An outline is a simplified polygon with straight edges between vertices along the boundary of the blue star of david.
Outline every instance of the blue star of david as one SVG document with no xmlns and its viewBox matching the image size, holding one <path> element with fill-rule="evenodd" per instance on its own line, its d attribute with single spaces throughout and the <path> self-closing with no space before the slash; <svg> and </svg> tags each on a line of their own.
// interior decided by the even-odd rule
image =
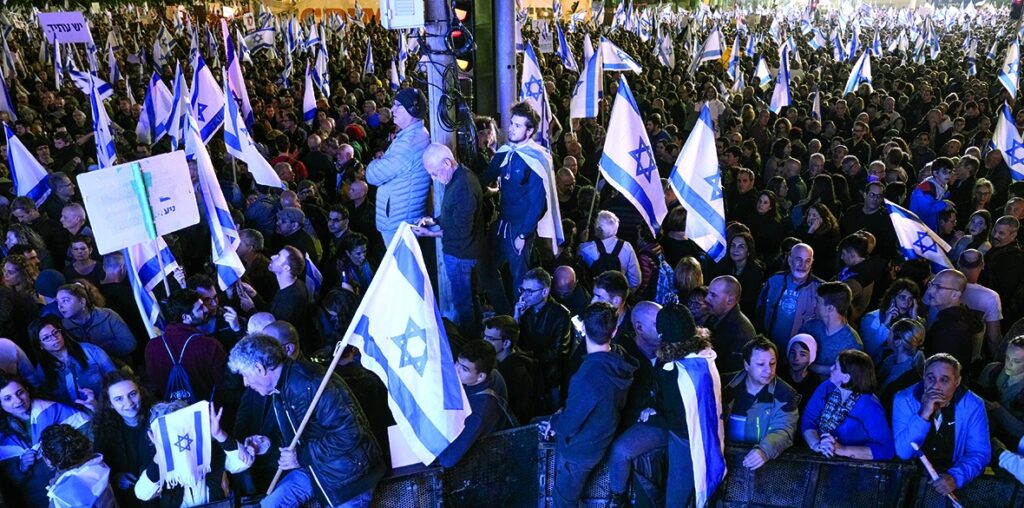
<svg viewBox="0 0 1024 508">
<path fill-rule="evenodd" d="M 919 249 L 922 254 L 929 252 L 938 252 L 937 245 L 926 232 L 920 231 L 916 233 L 919 238 L 912 244 Z"/>
<path fill-rule="evenodd" d="M 417 326 L 415 322 L 410 318 L 408 321 L 406 330 L 404 334 L 393 337 L 391 338 L 401 350 L 401 354 L 399 368 L 411 365 L 421 377 L 428 359 L 426 346 L 423 351 L 418 357 L 413 357 L 408 348 L 410 340 L 418 336 L 425 344 L 426 340 L 426 336 L 425 329 Z"/>
<path fill-rule="evenodd" d="M 649 145 L 640 137 L 638 148 L 629 152 L 630 156 L 637 162 L 636 177 L 645 177 L 650 184 L 652 178 L 651 174 L 657 169 L 654 160 L 653 154 Z M 647 161 L 645 166 L 644 161 L 645 154 Z"/>
<path fill-rule="evenodd" d="M 1012 76 L 1016 75 L 1018 71 L 1019 65 L 1018 63 L 1010 63 L 1008 66 L 1006 74 Z"/>
<path fill-rule="evenodd" d="M 703 179 L 710 185 L 712 189 L 712 193 L 711 200 L 723 199 L 723 192 L 722 187 L 720 181 L 720 177 L 721 179 L 719 172 L 714 174 L 706 177 Z"/>
<path fill-rule="evenodd" d="M 534 76 L 523 85 L 523 94 L 528 98 L 540 101 L 544 93 L 543 82 Z"/>
<path fill-rule="evenodd" d="M 1024 157 L 1018 156 L 1018 150 L 1024 149 L 1024 144 L 1015 140 L 1011 140 L 1011 145 L 1006 152 L 1006 154 L 1010 160 L 1010 166 L 1024 164 Z"/>
<path fill-rule="evenodd" d="M 179 452 L 190 450 L 190 447 L 193 442 L 188 433 L 184 435 L 178 435 L 177 441 L 174 445 L 178 448 Z"/>
<path fill-rule="evenodd" d="M 197 103 L 197 110 L 198 120 L 204 122 L 206 121 L 204 114 L 205 110 L 208 106 L 207 104 L 199 103 Z"/>
</svg>

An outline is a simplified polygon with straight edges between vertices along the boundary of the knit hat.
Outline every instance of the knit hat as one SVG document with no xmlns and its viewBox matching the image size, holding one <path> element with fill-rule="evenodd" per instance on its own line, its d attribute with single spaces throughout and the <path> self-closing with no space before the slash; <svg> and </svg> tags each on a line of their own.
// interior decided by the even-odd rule
<svg viewBox="0 0 1024 508">
<path fill-rule="evenodd" d="M 660 335 L 662 340 L 662 344 L 671 343 L 680 343 L 689 340 L 694 336 L 696 329 L 696 325 L 692 315 L 688 308 L 682 305 L 676 304 L 665 305 L 657 314 L 656 319 L 656 330 Z"/>
<path fill-rule="evenodd" d="M 395 102 L 400 103 L 414 118 L 423 119 L 427 112 L 427 100 L 422 92 L 416 88 L 403 88 L 395 96 Z"/>
<path fill-rule="evenodd" d="M 36 279 L 35 286 L 35 290 L 40 295 L 49 298 L 55 298 L 59 287 L 66 283 L 65 278 L 61 272 L 51 269 L 47 269 L 40 272 Z"/>
<path fill-rule="evenodd" d="M 786 353 L 792 348 L 793 344 L 799 342 L 805 346 L 806 346 L 809 352 L 809 363 L 814 363 L 816 359 L 816 355 L 818 346 L 815 338 L 809 334 L 804 333 L 800 333 L 791 338 L 788 343 Z"/>
</svg>

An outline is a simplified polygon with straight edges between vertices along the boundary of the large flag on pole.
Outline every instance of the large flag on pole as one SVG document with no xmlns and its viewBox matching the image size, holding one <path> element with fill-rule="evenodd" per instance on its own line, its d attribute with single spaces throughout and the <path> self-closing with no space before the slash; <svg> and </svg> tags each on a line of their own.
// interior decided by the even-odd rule
<svg viewBox="0 0 1024 508">
<path fill-rule="evenodd" d="M 124 250 L 127 273 L 136 303 L 150 339 L 162 335 L 163 324 L 157 299 L 151 289 L 161 282 L 164 277 L 160 276 L 159 265 L 151 241 L 145 241 Z M 165 274 L 168 273 L 167 268 L 177 269 L 177 265 L 169 250 L 161 237 L 157 237 L 165 264 Z"/>
<path fill-rule="evenodd" d="M 555 24 L 558 40 L 558 48 L 557 53 L 564 67 L 568 70 L 579 73 L 579 69 L 578 65 L 566 40 L 565 35 L 558 23 Z"/>
<path fill-rule="evenodd" d="M 16 136 L 8 124 L 4 122 L 7 150 L 6 156 L 17 196 L 27 196 L 39 206 L 46 200 L 51 191 L 47 179 L 48 173 L 27 148 Z"/>
<path fill-rule="evenodd" d="M 1009 107 L 1005 104 L 1000 110 L 996 126 L 992 136 L 992 144 L 1001 152 L 1006 163 L 1010 170 L 1013 180 L 1024 180 L 1024 144 L 1011 115 Z"/>
<path fill-rule="evenodd" d="M 844 90 L 844 95 L 855 92 L 861 83 L 867 83 L 870 87 L 872 83 L 872 73 L 870 59 L 870 52 L 865 50 L 855 64 L 852 69 Z"/>
<path fill-rule="evenodd" d="M 96 144 L 97 156 L 97 161 L 100 167 L 109 167 L 115 165 L 116 161 L 116 156 L 115 145 L 112 132 L 110 120 L 102 100 L 97 93 L 91 93 L 89 96 L 93 120 L 94 136 L 94 140 Z"/>
<path fill-rule="evenodd" d="M 276 188 L 284 188 L 279 176 L 256 148 L 236 101 L 230 94 L 228 87 L 228 79 L 225 80 L 226 114 L 224 132 L 225 147 L 229 154 L 246 163 L 251 174 L 258 184 Z"/>
<path fill-rule="evenodd" d="M 912 212 L 886 200 L 885 204 L 900 244 L 902 254 L 907 260 L 919 258 L 925 259 L 930 262 L 934 272 L 953 267 L 946 254 L 950 250 L 951 246 L 920 220 L 918 216 Z"/>
<path fill-rule="evenodd" d="M 227 66 L 227 76 L 226 83 L 231 96 L 240 103 L 242 117 L 246 126 L 249 127 L 253 124 L 254 120 L 251 104 L 242 72 L 241 63 L 235 51 L 235 46 L 228 29 L 226 20 L 221 19 L 222 29 L 225 42 L 225 47 Z M 229 96 L 226 92 L 225 97 Z"/>
<path fill-rule="evenodd" d="M 519 99 L 529 104 L 540 115 L 540 125 L 536 128 L 535 138 L 542 146 L 550 147 L 550 110 L 547 98 L 547 94 L 537 57 L 530 42 L 527 41 L 522 65 L 521 86 L 519 94 Z"/>
<path fill-rule="evenodd" d="M 721 260 L 726 253 L 724 201 L 713 124 L 708 106 L 704 103 L 698 120 L 683 147 L 671 172 L 669 179 L 670 186 L 689 213 L 686 228 L 686 235 L 717 261 Z"/>
<path fill-rule="evenodd" d="M 788 43 L 782 46 L 780 57 L 780 65 L 776 77 L 776 82 L 769 108 L 774 114 L 779 114 L 783 107 L 789 106 L 792 102 L 789 84 L 790 79 L 789 60 L 789 53 L 790 49 Z"/>
<path fill-rule="evenodd" d="M 346 335 L 350 344 L 362 351 L 362 364 L 378 376 L 388 388 L 388 402 L 398 427 L 413 452 L 425 465 L 433 462 L 463 431 L 465 419 L 471 414 L 470 406 L 457 374 L 445 330 L 419 245 L 409 225 L 403 223 L 392 240 L 382 262 L 352 320 Z"/>
<path fill-rule="evenodd" d="M 170 91 L 161 80 L 158 74 L 154 72 L 151 78 L 138 123 L 135 132 L 140 140 L 153 144 L 159 141 L 167 132 L 167 121 L 171 111 L 172 95 Z"/>
<path fill-rule="evenodd" d="M 309 63 L 307 61 L 305 75 L 305 86 L 303 100 L 303 119 L 306 124 L 311 126 L 315 118 L 317 109 L 314 87 Z"/>
<path fill-rule="evenodd" d="M 1019 40 L 1015 39 L 1007 49 L 1003 64 L 998 74 L 998 79 L 1010 94 L 1011 97 L 1015 98 L 1018 90 L 1019 76 Z"/>
<path fill-rule="evenodd" d="M 605 140 L 604 151 L 599 163 L 599 169 L 607 181 L 632 203 L 644 219 L 652 234 L 656 236 L 662 221 L 667 213 L 667 209 L 653 149 L 636 103 L 623 74 L 620 79 L 616 97 L 610 118 L 608 132 Z"/>
<path fill-rule="evenodd" d="M 221 87 L 215 80 L 214 76 L 201 55 L 197 55 L 196 64 L 193 74 L 193 82 L 190 103 L 191 111 L 198 125 L 200 134 L 204 143 L 208 143 L 224 123 L 225 109 L 225 98 Z"/>
<path fill-rule="evenodd" d="M 596 118 L 600 111 L 600 101 L 603 91 L 602 51 L 595 51 L 589 58 L 583 71 L 578 78 L 572 96 L 570 104 L 570 118 Z"/>
<path fill-rule="evenodd" d="M 184 129 L 184 118 L 186 109 L 186 97 L 188 93 L 180 62 L 176 62 L 175 77 L 173 86 L 171 108 L 167 123 L 167 133 L 171 139 L 171 149 L 176 151 L 183 137 Z"/>
<path fill-rule="evenodd" d="M 705 41 L 701 49 L 694 54 L 688 71 L 691 75 L 695 73 L 700 64 L 706 61 L 712 61 L 720 59 L 722 57 L 724 49 L 721 37 L 721 33 L 717 26 L 715 27 Z"/>
<path fill-rule="evenodd" d="M 199 122 L 189 113 L 186 118 L 185 151 L 188 157 L 195 160 L 200 192 L 207 223 L 210 229 L 212 241 L 212 258 L 217 271 L 219 285 L 223 291 L 239 280 L 244 273 L 245 269 L 236 251 L 240 239 L 237 226 L 234 222 L 200 131 Z"/>
<path fill-rule="evenodd" d="M 642 68 L 637 61 L 603 36 L 600 42 L 600 50 L 603 54 L 603 67 L 605 71 L 632 71 L 638 74 L 642 73 Z"/>
</svg>

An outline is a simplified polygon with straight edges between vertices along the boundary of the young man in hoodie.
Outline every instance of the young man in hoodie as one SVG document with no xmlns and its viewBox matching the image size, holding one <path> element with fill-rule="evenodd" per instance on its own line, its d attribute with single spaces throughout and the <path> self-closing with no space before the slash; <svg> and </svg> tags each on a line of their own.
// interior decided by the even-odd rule
<svg viewBox="0 0 1024 508">
<path fill-rule="evenodd" d="M 581 366 L 570 381 L 565 407 L 550 419 L 550 430 L 554 435 L 556 443 L 556 475 L 553 495 L 556 507 L 576 507 L 590 473 L 601 460 L 614 437 L 637 363 L 618 348 L 614 348 L 610 341 L 615 332 L 616 312 L 612 305 L 602 302 L 589 304 L 583 315 L 586 355 Z"/>
</svg>

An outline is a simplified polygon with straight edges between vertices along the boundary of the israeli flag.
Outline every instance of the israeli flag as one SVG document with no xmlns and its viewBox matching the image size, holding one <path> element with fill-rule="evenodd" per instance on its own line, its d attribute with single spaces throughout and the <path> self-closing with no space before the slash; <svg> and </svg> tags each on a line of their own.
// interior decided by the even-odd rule
<svg viewBox="0 0 1024 508">
<path fill-rule="evenodd" d="M 1019 40 L 1015 39 L 1007 49 L 1003 64 L 998 74 L 998 80 L 1009 93 L 1011 98 L 1015 98 L 1018 90 L 1019 74 Z"/>
<path fill-rule="evenodd" d="M 977 75 L 977 40 L 972 40 L 966 55 L 966 59 L 968 66 L 968 71 L 967 69 L 968 76 L 973 76 Z"/>
<path fill-rule="evenodd" d="M 69 63 L 68 72 L 74 84 L 85 94 L 94 93 L 99 95 L 100 100 L 105 100 L 109 98 L 113 95 L 113 87 L 108 83 L 98 77 L 95 73 L 78 70 L 73 63 Z"/>
<path fill-rule="evenodd" d="M 316 301 L 316 299 L 319 295 L 322 287 L 323 279 L 323 275 L 310 258 L 308 252 L 305 255 L 305 260 L 304 281 L 308 291 L 311 302 Z"/>
<path fill-rule="evenodd" d="M 620 78 L 617 94 L 609 122 L 609 131 L 605 139 L 604 151 L 599 163 L 600 172 L 609 183 L 631 202 L 655 237 L 667 212 L 664 195 L 652 146 L 635 100 L 623 74 Z"/>
<path fill-rule="evenodd" d="M 747 42 L 745 50 L 745 54 L 749 57 L 753 58 L 756 54 L 757 44 L 757 39 L 755 35 L 751 33 L 747 38 Z"/>
<path fill-rule="evenodd" d="M 160 68 L 167 64 L 169 58 L 165 49 L 159 38 L 153 41 L 152 53 L 151 51 L 153 63 L 156 67 Z"/>
<path fill-rule="evenodd" d="M 771 100 L 769 109 L 775 114 L 779 114 L 783 108 L 788 106 L 792 103 L 789 85 L 790 75 L 788 56 L 790 50 L 788 45 L 783 45 L 780 57 L 780 65 L 776 77 L 776 83 Z"/>
<path fill-rule="evenodd" d="M 726 254 L 724 198 L 721 182 L 714 129 L 709 108 L 705 102 L 702 108 L 699 118 L 685 143 L 671 172 L 669 179 L 670 186 L 689 213 L 685 233 L 716 261 L 720 261 Z"/>
<path fill-rule="evenodd" d="M 11 121 L 17 121 L 16 109 L 11 97 L 6 79 L 2 71 L 0 73 L 0 112 L 6 112 L 10 117 Z"/>
<path fill-rule="evenodd" d="M 632 71 L 638 74 L 642 73 L 642 68 L 635 59 L 623 51 L 606 38 L 602 36 L 600 44 L 600 50 L 603 54 L 603 67 L 605 71 Z"/>
<path fill-rule="evenodd" d="M 283 89 L 291 89 L 291 76 L 293 72 L 293 59 L 290 52 L 285 52 L 283 58 L 283 66 L 282 71 L 277 80 L 278 85 Z"/>
<path fill-rule="evenodd" d="M 203 486 L 206 474 L 211 472 L 211 449 L 210 410 L 211 402 L 204 400 L 200 400 L 194 404 L 155 419 L 149 426 L 149 430 L 155 450 L 153 461 L 158 467 L 160 477 L 170 486 Z"/>
<path fill-rule="evenodd" d="M 272 28 L 260 28 L 244 37 L 245 44 L 251 53 L 255 54 L 266 49 L 274 50 L 275 36 L 275 30 Z M 319 37 L 314 41 L 319 44 Z"/>
<path fill-rule="evenodd" d="M 111 127 L 111 123 L 102 100 L 93 87 L 94 93 L 89 94 L 90 103 L 93 120 L 93 126 L 95 134 L 94 139 L 96 144 L 97 158 L 97 162 L 101 168 L 110 167 L 116 164 L 116 151 Z M 93 76 L 90 72 L 89 77 Z"/>
<path fill-rule="evenodd" d="M 876 31 L 874 37 L 873 42 L 871 48 L 871 52 L 872 56 L 879 57 L 883 57 L 883 51 L 878 31 Z"/>
<path fill-rule="evenodd" d="M 160 78 L 158 74 L 154 72 L 151 78 L 144 101 L 143 108 L 135 131 L 139 140 L 153 144 L 159 141 L 167 132 L 167 122 L 171 110 L 172 94 Z"/>
<path fill-rule="evenodd" d="M 916 214 L 885 199 L 885 204 L 900 244 L 902 254 L 908 260 L 919 258 L 924 258 L 932 264 L 933 273 L 953 267 L 946 254 L 950 250 L 950 246 L 940 237 L 919 219 Z"/>
<path fill-rule="evenodd" d="M 840 62 L 846 61 L 847 55 L 845 54 L 843 45 L 839 38 L 839 35 L 834 32 L 832 37 L 833 47 L 833 57 L 835 61 Z"/>
<path fill-rule="evenodd" d="M 191 32 L 189 54 L 189 63 L 193 71 L 197 65 L 197 58 L 200 54 L 199 47 L 198 31 L 193 30 Z"/>
<path fill-rule="evenodd" d="M 246 164 L 256 183 L 270 187 L 279 188 L 284 188 L 284 185 L 277 174 L 255 146 L 236 100 L 231 96 L 228 87 L 229 76 L 225 76 L 226 112 L 224 134 L 225 147 L 228 153 Z"/>
<path fill-rule="evenodd" d="M 368 39 L 366 54 L 363 69 L 363 75 L 373 75 L 375 72 L 375 68 L 373 56 L 373 52 L 372 39 Z"/>
<path fill-rule="evenodd" d="M 851 35 L 851 39 L 849 43 L 848 48 L 845 54 L 847 60 L 852 59 L 860 49 L 859 39 L 860 35 L 860 30 L 859 26 L 855 24 Z"/>
<path fill-rule="evenodd" d="M 64 62 L 61 55 L 60 43 L 55 40 L 53 44 L 53 49 L 55 86 L 55 90 L 59 91 L 63 87 L 64 66 Z"/>
<path fill-rule="evenodd" d="M 578 73 L 580 72 L 578 65 L 566 40 L 565 35 L 560 26 L 556 23 L 555 23 L 558 40 L 558 55 L 564 67 L 568 70 Z"/>
<path fill-rule="evenodd" d="M 225 98 L 220 85 L 216 82 L 212 72 L 200 54 L 197 59 L 192 78 L 193 86 L 189 103 L 192 115 L 197 123 L 200 135 L 204 144 L 209 142 L 224 123 L 225 107 Z"/>
<path fill-rule="evenodd" d="M 315 83 L 325 97 L 330 97 L 331 93 L 331 89 L 329 80 L 328 61 L 328 56 L 326 50 L 322 49 L 318 52 L 314 68 L 313 79 Z"/>
<path fill-rule="evenodd" d="M 239 280 L 246 270 L 236 251 L 240 241 L 238 229 L 232 217 L 210 157 L 205 146 L 206 142 L 202 137 L 199 122 L 189 113 L 186 117 L 185 149 L 186 155 L 190 160 L 195 160 L 199 186 L 206 222 L 210 228 L 212 244 L 212 259 L 217 271 L 219 287 L 224 290 Z"/>
<path fill-rule="evenodd" d="M 729 91 L 735 92 L 742 93 L 745 87 L 745 80 L 744 76 L 741 71 L 737 76 L 737 77 Z"/>
<path fill-rule="evenodd" d="M 419 245 L 408 224 L 403 223 L 392 240 L 381 264 L 354 316 L 345 335 L 349 343 L 361 351 L 363 365 L 379 377 L 388 388 L 388 404 L 399 428 L 414 454 L 426 465 L 432 462 L 463 432 L 465 419 L 471 414 L 470 405 L 457 375 L 448 340 Z"/>
<path fill-rule="evenodd" d="M 844 95 L 855 92 L 861 83 L 867 83 L 870 87 L 872 83 L 872 75 L 870 57 L 870 53 L 865 50 L 855 64 L 852 69 L 844 90 Z"/>
<path fill-rule="evenodd" d="M 987 54 L 987 59 L 992 60 L 996 60 L 997 53 L 998 39 L 994 40 Z"/>
<path fill-rule="evenodd" d="M 392 92 L 397 92 L 400 87 L 401 81 L 399 77 L 396 61 L 392 58 L 389 79 L 389 85 Z"/>
<path fill-rule="evenodd" d="M 589 33 L 585 33 L 583 40 L 583 51 L 584 61 L 589 62 L 591 58 L 595 51 Z"/>
<path fill-rule="evenodd" d="M 314 87 L 309 64 L 307 61 L 305 76 L 305 87 L 303 99 L 303 119 L 307 125 L 312 126 L 312 124 L 317 112 L 317 108 Z"/>
<path fill-rule="evenodd" d="M 759 83 L 758 86 L 763 88 L 771 82 L 772 78 L 771 74 L 768 68 L 763 56 L 759 58 L 757 66 L 755 70 L 755 77 L 758 78 Z"/>
<path fill-rule="evenodd" d="M 822 120 L 821 108 L 820 99 L 820 92 L 816 86 L 815 88 L 813 102 L 812 101 L 811 115 L 812 119 L 820 121 Z"/>
<path fill-rule="evenodd" d="M 664 366 L 665 371 L 676 370 L 679 393 L 683 402 L 696 494 L 696 507 L 701 508 L 707 506 L 708 502 L 722 482 L 727 472 L 724 451 L 725 440 L 724 423 L 721 417 L 722 408 L 721 397 L 721 381 L 715 361 L 717 357 L 715 352 L 709 348 L 701 352 L 688 355 L 684 358 Z"/>
<path fill-rule="evenodd" d="M 294 15 L 289 19 L 285 33 L 285 41 L 286 53 L 290 54 L 294 53 L 298 45 L 299 33 L 298 23 Z"/>
<path fill-rule="evenodd" d="M 817 29 L 813 29 L 813 35 L 809 43 L 812 49 L 816 51 L 826 46 L 827 44 L 827 40 L 822 32 Z"/>
<path fill-rule="evenodd" d="M 553 252 L 556 257 L 559 253 L 559 247 L 564 241 L 560 209 L 555 186 L 555 175 L 550 151 L 532 139 L 515 146 L 507 143 L 501 146 L 496 152 L 495 157 L 502 157 L 501 167 L 505 166 L 511 162 L 514 157 L 519 157 L 524 164 L 531 169 L 536 176 L 542 180 L 547 206 L 546 212 L 537 223 L 537 234 L 541 237 L 551 239 Z"/>
<path fill-rule="evenodd" d="M 230 92 L 230 96 L 240 103 L 241 111 L 246 126 L 250 128 L 254 121 L 254 118 L 250 101 L 242 71 L 241 63 L 238 57 L 235 53 L 235 47 L 227 26 L 226 20 L 221 19 L 221 23 L 225 46 L 227 65 L 227 75 L 226 84 Z"/>
<path fill-rule="evenodd" d="M 739 35 L 738 32 L 734 39 L 728 64 L 727 71 L 728 75 L 734 82 L 741 71 L 740 67 L 739 40 Z"/>
<path fill-rule="evenodd" d="M 18 138 L 5 121 L 4 128 L 6 136 L 7 160 L 17 196 L 27 196 L 40 207 L 50 194 L 50 188 L 47 180 L 48 172 L 37 160 L 24 144 Z"/>
<path fill-rule="evenodd" d="M 171 107 L 167 122 L 167 134 L 170 136 L 172 149 L 176 151 L 184 135 L 184 119 L 186 108 L 186 96 L 189 94 L 181 68 L 180 62 L 176 62 L 175 78 L 173 89 Z"/>
<path fill-rule="evenodd" d="M 597 118 L 600 108 L 600 101 L 603 91 L 602 52 L 593 52 L 584 69 L 577 80 L 570 103 L 570 118 Z"/>
<path fill-rule="evenodd" d="M 706 61 L 713 61 L 721 58 L 724 49 L 721 38 L 721 33 L 717 25 L 708 36 L 701 49 L 694 54 L 688 71 L 691 75 L 695 73 L 700 64 Z"/>
<path fill-rule="evenodd" d="M 120 69 L 115 57 L 114 51 L 112 48 L 108 48 L 108 64 L 110 84 L 113 86 L 116 86 L 120 79 Z"/>
<path fill-rule="evenodd" d="M 660 64 L 670 69 L 674 69 L 676 64 L 673 41 L 669 33 L 660 29 L 656 45 L 655 55 L 657 58 Z"/>
<path fill-rule="evenodd" d="M 8 70 L 5 72 L 9 72 L 13 75 L 17 76 L 17 70 L 14 57 L 8 45 L 7 38 L 3 38 L 3 65 Z"/>
<path fill-rule="evenodd" d="M 1000 111 L 996 126 L 992 136 L 992 145 L 1001 152 L 1014 180 L 1024 180 L 1024 144 L 1011 115 L 1010 108 L 1004 103 Z"/>
<path fill-rule="evenodd" d="M 519 98 L 529 104 L 533 109 L 539 113 L 541 120 L 534 138 L 544 147 L 550 147 L 550 111 L 545 87 L 538 60 L 531 44 L 527 41 L 522 67 L 521 84 Z"/>
</svg>

